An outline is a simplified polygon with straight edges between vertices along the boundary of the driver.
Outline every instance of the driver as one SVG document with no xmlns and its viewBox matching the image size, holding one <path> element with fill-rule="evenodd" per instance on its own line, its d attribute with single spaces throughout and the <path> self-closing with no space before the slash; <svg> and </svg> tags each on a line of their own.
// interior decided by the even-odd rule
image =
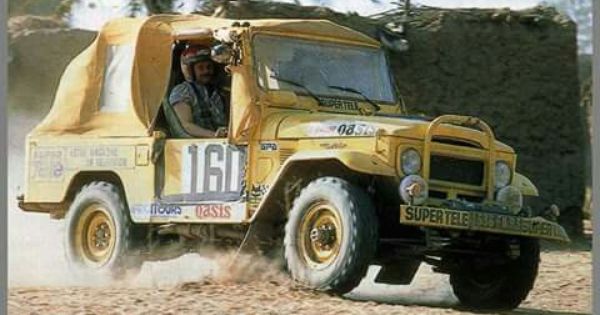
<svg viewBox="0 0 600 315">
<path fill-rule="evenodd" d="M 166 115 L 174 137 L 200 137 L 204 138 L 219 137 L 225 137 L 227 133 L 228 118 L 224 101 L 215 83 L 215 65 L 210 56 L 211 52 L 209 48 L 196 45 L 188 45 L 181 54 L 180 62 L 181 68 L 185 81 L 174 87 L 169 97 L 169 102 L 176 115 Z"/>
</svg>

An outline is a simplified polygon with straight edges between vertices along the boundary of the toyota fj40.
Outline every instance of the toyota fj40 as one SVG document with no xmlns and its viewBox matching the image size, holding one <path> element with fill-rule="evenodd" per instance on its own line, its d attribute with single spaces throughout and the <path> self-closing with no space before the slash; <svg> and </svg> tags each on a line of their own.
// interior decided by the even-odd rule
<svg viewBox="0 0 600 315">
<path fill-rule="evenodd" d="M 537 190 L 530 180 L 516 172 L 516 155 L 512 148 L 498 141 L 487 123 L 473 117 L 446 115 L 430 120 L 407 115 L 397 91 L 381 43 L 363 34 L 324 20 L 260 20 L 240 21 L 194 16 L 159 16 L 117 19 L 104 26 L 93 43 L 71 62 L 62 77 L 51 112 L 27 137 L 26 187 L 18 205 L 24 210 L 49 213 L 52 218 L 66 220 L 65 252 L 73 267 L 119 275 L 125 270 L 139 268 L 144 261 L 168 259 L 209 246 L 220 248 L 245 246 L 266 254 L 279 247 L 291 277 L 309 288 L 344 294 L 358 285 L 370 265 L 382 266 L 374 281 L 393 284 L 409 284 L 421 262 L 433 265 L 436 272 L 448 273 L 455 294 L 464 305 L 481 308 L 514 308 L 527 296 L 536 278 L 539 260 L 539 239 L 569 242 L 564 230 L 550 219 L 536 216 L 523 203 L 523 196 L 537 196 Z M 178 53 L 186 42 L 210 45 L 230 95 L 229 131 L 226 139 L 171 138 L 162 106 L 174 85 L 181 81 Z"/>
</svg>

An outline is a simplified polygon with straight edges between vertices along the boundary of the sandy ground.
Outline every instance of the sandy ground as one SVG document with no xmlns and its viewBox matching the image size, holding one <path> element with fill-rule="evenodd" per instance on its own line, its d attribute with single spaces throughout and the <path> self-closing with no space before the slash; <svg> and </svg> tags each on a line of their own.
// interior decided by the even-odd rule
<svg viewBox="0 0 600 315">
<path fill-rule="evenodd" d="M 12 116 L 10 122 L 9 189 L 9 293 L 8 306 L 9 314 L 322 314 L 444 314 L 467 313 L 460 309 L 449 285 L 447 276 L 432 273 L 424 264 L 410 286 L 392 286 L 372 283 L 376 268 L 370 270 L 366 280 L 356 289 L 343 298 L 299 289 L 291 284 L 286 276 L 275 271 L 271 263 L 252 257 L 244 257 L 228 269 L 231 256 L 224 255 L 210 260 L 191 253 L 173 261 L 144 264 L 140 274 L 120 283 L 114 283 L 74 278 L 67 268 L 63 253 L 64 222 L 52 220 L 46 215 L 25 213 L 17 209 L 14 199 L 23 181 L 23 156 L 22 152 L 24 132 L 38 121 L 32 116 L 18 117 Z M 591 314 L 591 253 L 586 250 L 555 250 L 542 253 L 542 264 L 536 285 L 526 301 L 512 314 Z"/>
<path fill-rule="evenodd" d="M 253 270 L 246 265 L 233 272 L 239 280 L 228 277 L 221 277 L 214 280 L 184 281 L 178 284 L 159 284 L 135 279 L 131 282 L 97 287 L 89 286 L 12 286 L 9 290 L 8 310 L 10 314 L 447 314 L 470 313 L 461 310 L 450 291 L 447 277 L 433 273 L 427 268 L 421 268 L 418 277 L 410 286 L 393 286 L 374 284 L 368 279 L 344 298 L 299 289 L 290 283 L 285 276 L 274 274 L 262 278 L 260 269 L 247 274 L 242 270 Z M 543 253 L 541 269 L 534 289 L 520 308 L 510 313 L 515 314 L 591 314 L 591 252 L 582 251 L 578 252 L 555 251 Z M 184 257 L 191 266 L 201 263 L 201 258 Z M 172 262 L 163 272 L 175 267 L 187 268 L 181 263 Z M 148 270 L 143 270 L 141 277 L 148 277 Z"/>
</svg>

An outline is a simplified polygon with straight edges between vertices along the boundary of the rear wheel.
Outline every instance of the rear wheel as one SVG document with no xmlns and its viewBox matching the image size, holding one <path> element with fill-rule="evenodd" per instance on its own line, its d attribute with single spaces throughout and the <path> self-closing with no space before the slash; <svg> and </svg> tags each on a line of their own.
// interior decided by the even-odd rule
<svg viewBox="0 0 600 315">
<path fill-rule="evenodd" d="M 519 240 L 520 249 L 518 257 L 501 264 L 492 262 L 486 263 L 464 260 L 460 262 L 459 267 L 450 274 L 450 281 L 455 294 L 462 304 L 470 308 L 496 310 L 507 310 L 516 308 L 527 296 L 534 284 L 537 274 L 540 257 L 539 243 L 537 239 L 523 238 Z"/>
<path fill-rule="evenodd" d="M 292 277 L 301 284 L 313 289 L 335 292 L 341 294 L 348 292 L 357 286 L 366 273 L 368 267 L 374 255 L 377 243 L 377 223 L 373 206 L 368 196 L 359 188 L 340 178 L 326 177 L 312 181 L 295 200 L 285 228 L 284 248 L 285 260 Z"/>
<path fill-rule="evenodd" d="M 139 271 L 142 261 L 140 257 L 132 254 L 133 246 L 132 234 L 134 225 L 130 221 L 126 206 L 119 189 L 115 185 L 105 182 L 92 182 L 82 188 L 69 208 L 66 219 L 66 226 L 65 249 L 67 260 L 73 269 L 79 273 L 92 273 L 100 275 L 109 275 L 113 278 L 121 278 L 130 271 L 135 272 Z"/>
</svg>

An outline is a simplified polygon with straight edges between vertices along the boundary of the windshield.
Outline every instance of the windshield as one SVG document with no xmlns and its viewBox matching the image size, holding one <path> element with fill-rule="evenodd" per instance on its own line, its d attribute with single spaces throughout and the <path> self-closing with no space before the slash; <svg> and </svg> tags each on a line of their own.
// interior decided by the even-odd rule
<svg viewBox="0 0 600 315">
<path fill-rule="evenodd" d="M 288 90 L 306 94 L 307 90 L 316 95 L 330 97 L 350 98 L 364 100 L 363 96 L 349 90 L 357 90 L 370 100 L 388 103 L 395 102 L 394 95 L 384 52 L 380 49 L 280 37 L 264 35 L 257 35 L 254 40 L 255 57 L 260 86 L 270 90 Z M 348 90 L 331 87 L 344 87 Z"/>
</svg>

